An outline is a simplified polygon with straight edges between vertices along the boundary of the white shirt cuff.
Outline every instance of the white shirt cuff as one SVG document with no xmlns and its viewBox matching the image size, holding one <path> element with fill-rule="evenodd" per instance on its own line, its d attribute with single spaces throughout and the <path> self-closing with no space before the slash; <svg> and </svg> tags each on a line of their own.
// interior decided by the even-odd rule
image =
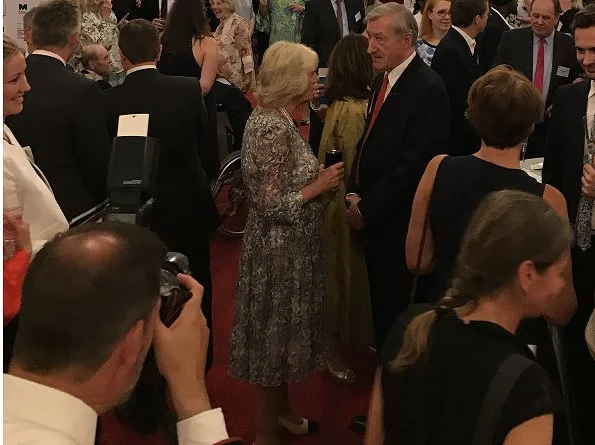
<svg viewBox="0 0 595 445">
<path fill-rule="evenodd" d="M 177 432 L 179 445 L 212 445 L 229 438 L 226 428 L 225 421 L 221 408 L 216 408 L 196 415 L 187 419 L 181 421 L 177 423 Z"/>
<path fill-rule="evenodd" d="M 346 193 L 346 198 L 350 196 L 360 196 L 356 193 L 351 192 L 347 194 Z"/>
</svg>

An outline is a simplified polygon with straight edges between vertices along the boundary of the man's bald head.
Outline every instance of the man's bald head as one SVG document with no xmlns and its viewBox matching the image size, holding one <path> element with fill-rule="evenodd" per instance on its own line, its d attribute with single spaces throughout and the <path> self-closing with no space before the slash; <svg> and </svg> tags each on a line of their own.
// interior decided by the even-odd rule
<svg viewBox="0 0 595 445">
<path fill-rule="evenodd" d="M 165 247 L 153 232 L 131 224 L 108 222 L 78 227 L 58 236 L 46 244 L 32 261 L 23 286 L 23 300 L 14 352 L 15 359 L 24 370 L 37 373 L 51 373 L 74 367 L 91 371 L 98 369 L 111 354 L 115 346 L 137 321 L 148 318 L 158 299 L 160 270 L 166 251 Z"/>
<path fill-rule="evenodd" d="M 98 74 L 103 78 L 107 78 L 110 72 L 111 60 L 108 50 L 104 46 L 97 44 L 92 44 L 85 47 L 82 52 L 81 63 L 86 70 L 92 71 Z"/>
</svg>

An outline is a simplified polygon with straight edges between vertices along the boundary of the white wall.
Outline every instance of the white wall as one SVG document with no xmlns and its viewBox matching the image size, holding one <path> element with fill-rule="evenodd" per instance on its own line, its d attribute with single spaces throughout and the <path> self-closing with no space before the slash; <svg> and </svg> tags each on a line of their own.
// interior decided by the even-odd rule
<svg viewBox="0 0 595 445">
<path fill-rule="evenodd" d="M 17 40 L 17 41 L 22 48 L 26 49 L 26 44 L 23 39 L 23 17 L 27 11 L 40 4 L 44 0 L 3 0 L 3 8 L 4 18 L 3 16 L 4 33 Z"/>
</svg>

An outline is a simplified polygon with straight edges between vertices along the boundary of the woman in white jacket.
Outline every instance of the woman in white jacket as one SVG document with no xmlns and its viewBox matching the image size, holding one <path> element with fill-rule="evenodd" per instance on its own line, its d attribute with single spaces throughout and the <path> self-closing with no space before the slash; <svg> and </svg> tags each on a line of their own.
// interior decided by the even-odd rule
<svg viewBox="0 0 595 445">
<path fill-rule="evenodd" d="M 28 147 L 22 148 L 10 130 L 4 123 L 3 131 L 4 149 L 3 153 L 4 167 L 3 193 L 4 199 L 4 212 L 13 211 L 21 213 L 24 220 L 28 222 L 30 226 L 33 255 L 50 239 L 58 233 L 67 230 L 69 226 L 67 221 L 54 197 L 49 184 L 41 171 L 34 163 L 33 157 Z M 24 95 L 30 88 L 25 75 L 26 62 L 23 53 L 14 40 L 4 35 L 3 42 L 3 104 L 4 118 L 9 115 L 17 114 L 22 111 Z"/>
</svg>

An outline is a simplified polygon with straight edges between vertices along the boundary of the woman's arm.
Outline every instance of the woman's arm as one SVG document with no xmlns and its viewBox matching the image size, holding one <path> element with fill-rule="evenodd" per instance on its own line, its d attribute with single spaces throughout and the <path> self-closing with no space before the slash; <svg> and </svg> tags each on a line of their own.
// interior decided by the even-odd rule
<svg viewBox="0 0 595 445">
<path fill-rule="evenodd" d="M 413 203 L 412 210 L 406 242 L 406 259 L 409 270 L 415 273 L 422 274 L 430 272 L 433 265 L 434 255 L 434 247 L 432 234 L 429 222 L 426 226 L 426 220 L 430 203 L 430 200 L 438 167 L 446 155 L 440 155 L 432 159 L 428 165 L 417 189 Z M 419 261 L 421 242 L 425 225 L 426 231 L 421 261 Z"/>
<path fill-rule="evenodd" d="M 553 414 L 549 414 L 542 416 L 533 418 L 519 425 L 511 430 L 506 437 L 503 445 L 552 445 L 553 441 L 553 428 L 554 418 Z"/>
<path fill-rule="evenodd" d="M 383 401 L 381 381 L 382 369 L 378 366 L 373 386 L 367 419 L 366 430 L 364 445 L 382 445 L 384 442 L 383 419 Z"/>
<path fill-rule="evenodd" d="M 199 40 L 196 40 L 193 45 L 193 53 L 196 61 L 201 68 L 201 73 L 200 84 L 204 95 L 209 93 L 217 76 L 218 61 L 219 57 L 217 41 L 213 37 L 207 36 Z"/>
<path fill-rule="evenodd" d="M 243 20 L 238 19 L 238 25 L 235 30 L 233 45 L 235 45 L 239 55 L 241 64 L 241 85 L 237 86 L 244 92 L 248 91 L 252 86 L 254 75 L 254 64 L 251 41 L 251 35 L 248 27 Z"/>
</svg>

